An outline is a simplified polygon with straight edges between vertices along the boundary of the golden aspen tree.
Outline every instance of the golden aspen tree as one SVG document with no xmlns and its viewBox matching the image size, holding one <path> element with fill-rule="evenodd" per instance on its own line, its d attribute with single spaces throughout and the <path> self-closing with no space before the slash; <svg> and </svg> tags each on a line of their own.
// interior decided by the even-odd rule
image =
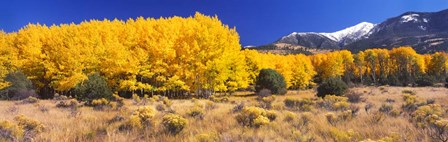
<svg viewBox="0 0 448 142">
<path fill-rule="evenodd" d="M 392 72 L 396 75 L 397 75 L 398 79 L 403 81 L 404 85 L 406 85 L 412 82 L 415 78 L 416 74 L 420 72 L 424 72 L 424 61 L 420 54 L 419 56 L 412 47 L 398 47 L 400 48 L 395 48 L 390 51 L 390 56 L 392 67 Z"/>
<path fill-rule="evenodd" d="M 429 56 L 431 57 L 430 58 L 428 63 L 427 72 L 428 74 L 433 76 L 436 78 L 445 78 L 447 73 L 447 60 L 448 56 L 446 53 L 442 52 L 437 52 L 433 54 Z"/>
<path fill-rule="evenodd" d="M 14 69 L 14 65 L 16 64 L 17 56 L 17 51 L 11 46 L 11 42 L 15 35 L 13 34 L 9 34 L 9 35 L 2 31 L 0 31 L 0 89 L 2 89 L 9 86 L 11 84 L 10 83 L 4 80 L 5 76 L 12 70 Z"/>
</svg>

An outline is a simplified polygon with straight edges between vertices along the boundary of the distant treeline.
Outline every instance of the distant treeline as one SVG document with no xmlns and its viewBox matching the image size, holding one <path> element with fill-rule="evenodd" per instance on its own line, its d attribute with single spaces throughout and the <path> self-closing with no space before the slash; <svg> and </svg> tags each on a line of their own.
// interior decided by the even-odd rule
<svg viewBox="0 0 448 142">
<path fill-rule="evenodd" d="M 12 84 L 4 79 L 8 73 L 20 71 L 30 79 L 33 87 L 42 98 L 52 98 L 54 93 L 70 95 L 75 87 L 87 80 L 89 75 L 98 74 L 105 79 L 109 88 L 123 96 L 129 96 L 133 94 L 150 95 L 156 94 L 174 97 L 188 95 L 207 95 L 217 92 L 233 92 L 241 89 L 254 88 L 253 84 L 259 71 L 264 68 L 271 68 L 276 70 L 284 76 L 288 89 L 302 89 L 310 87 L 328 78 L 340 78 L 349 83 L 404 85 L 412 85 L 421 79 L 437 81 L 442 81 L 446 76 L 446 63 L 447 53 L 437 53 L 429 55 L 419 55 L 410 47 L 401 47 L 390 50 L 382 49 L 371 49 L 355 54 L 345 50 L 322 54 L 311 55 L 307 56 L 302 54 L 292 55 L 280 55 L 260 53 L 254 50 L 242 50 L 236 30 L 225 25 L 216 17 L 210 17 L 198 13 L 194 16 L 185 18 L 177 17 L 155 19 L 149 18 L 130 19 L 126 21 L 116 20 L 94 20 L 83 22 L 79 24 L 66 24 L 50 26 L 31 24 L 14 33 L 0 33 L 0 73 L 1 81 L 0 88 L 6 88 Z"/>
</svg>

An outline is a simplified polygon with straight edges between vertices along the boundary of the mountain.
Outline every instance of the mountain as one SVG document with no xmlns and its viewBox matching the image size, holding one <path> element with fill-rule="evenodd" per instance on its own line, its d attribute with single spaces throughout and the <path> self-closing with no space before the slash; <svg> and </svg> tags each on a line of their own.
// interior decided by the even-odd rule
<svg viewBox="0 0 448 142">
<path fill-rule="evenodd" d="M 304 32 L 294 32 L 288 35 L 281 38 L 274 43 L 282 43 L 294 45 L 298 45 L 313 48 L 339 49 L 344 46 L 360 39 L 367 35 L 371 30 L 376 25 L 371 23 L 366 22 L 362 22 L 354 26 L 338 31 L 331 33 L 326 33 Z"/>
<path fill-rule="evenodd" d="M 366 22 L 362 22 L 354 26 L 346 28 L 342 30 L 331 33 L 301 32 L 294 32 L 281 38 L 273 43 L 261 47 L 270 47 L 267 49 L 284 50 L 293 50 L 290 52 L 283 52 L 288 53 L 301 53 L 302 50 L 307 52 L 310 50 L 324 50 L 328 51 L 342 49 L 346 49 L 355 52 L 371 48 L 391 48 L 401 46 L 412 46 L 418 53 L 432 53 L 438 51 L 448 51 L 448 9 L 437 12 L 407 12 L 395 17 L 390 18 L 383 22 L 378 24 L 374 24 Z M 253 49 L 266 50 L 266 48 L 257 48 L 259 47 Z"/>
<path fill-rule="evenodd" d="M 358 51 L 370 48 L 391 48 L 399 46 L 412 46 L 418 53 L 432 53 L 438 51 L 448 51 L 448 10 L 445 10 L 437 12 L 407 12 L 396 17 L 390 18 L 374 27 L 368 34 L 368 37 L 354 42 L 344 47 L 352 51 Z"/>
</svg>

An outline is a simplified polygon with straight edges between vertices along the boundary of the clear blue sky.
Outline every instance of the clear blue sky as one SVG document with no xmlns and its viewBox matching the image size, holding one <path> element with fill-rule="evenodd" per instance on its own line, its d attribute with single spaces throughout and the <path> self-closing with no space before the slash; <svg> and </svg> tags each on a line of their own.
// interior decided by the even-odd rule
<svg viewBox="0 0 448 142">
<path fill-rule="evenodd" d="M 448 0 L 336 0 L 235 0 L 120 0 L 1 0 L 0 17 L 0 28 L 8 32 L 17 31 L 22 27 L 29 23 L 39 23 L 48 25 L 73 22 L 78 23 L 85 20 L 94 19 L 115 18 L 122 19 L 135 18 L 140 16 L 147 17 L 187 16 L 194 15 L 195 11 L 210 15 L 217 15 L 224 23 L 236 28 L 240 35 L 242 45 L 260 45 L 270 43 L 285 35 L 295 31 L 302 32 L 310 31 L 319 32 L 330 32 L 342 29 L 346 27 L 351 26 L 363 21 L 378 23 L 383 21 L 391 17 L 396 16 L 408 11 L 413 11 L 430 12 L 448 9 Z"/>
</svg>

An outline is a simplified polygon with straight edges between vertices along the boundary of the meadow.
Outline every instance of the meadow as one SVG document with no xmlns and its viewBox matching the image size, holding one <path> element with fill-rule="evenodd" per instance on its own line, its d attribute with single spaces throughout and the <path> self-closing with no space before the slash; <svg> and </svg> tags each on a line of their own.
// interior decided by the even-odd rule
<svg viewBox="0 0 448 142">
<path fill-rule="evenodd" d="M 119 142 L 124 141 L 446 141 L 447 132 L 437 133 L 435 128 L 426 123 L 429 116 L 436 115 L 442 117 L 446 116 L 446 110 L 443 106 L 448 102 L 447 94 L 448 89 L 437 87 L 397 87 L 381 86 L 379 87 L 361 87 L 351 88 L 345 97 L 328 96 L 323 99 L 316 97 L 316 91 L 312 89 L 297 91 L 290 91 L 285 95 L 266 96 L 264 100 L 250 92 L 238 92 L 231 96 L 221 95 L 214 96 L 209 99 L 170 99 L 159 97 L 124 99 L 122 106 L 99 105 L 94 107 L 85 106 L 81 103 L 73 105 L 69 103 L 72 99 L 61 96 L 51 100 L 0 101 L 0 125 L 7 121 L 15 125 L 26 124 L 16 118 L 22 115 L 30 122 L 39 123 L 41 127 L 34 127 L 24 130 L 20 136 L 17 132 L 0 129 L 0 135 L 5 136 L 9 134 L 21 139 L 10 139 L 3 137 L 5 141 L 23 140 L 40 141 L 115 141 Z M 142 127 L 124 127 L 131 119 L 136 110 L 146 107 L 150 107 L 152 115 Z M 249 117 L 258 113 L 244 114 L 252 111 L 246 108 L 256 108 L 268 111 L 270 115 L 267 123 L 245 123 L 238 118 L 242 116 Z M 183 125 L 181 130 L 174 132 L 164 125 L 163 117 L 170 114 L 175 114 L 186 119 L 187 123 Z M 410 105 L 416 105 L 416 108 L 409 108 Z M 415 98 L 411 102 L 410 98 Z M 70 105 L 60 105 L 65 103 Z"/>
</svg>

